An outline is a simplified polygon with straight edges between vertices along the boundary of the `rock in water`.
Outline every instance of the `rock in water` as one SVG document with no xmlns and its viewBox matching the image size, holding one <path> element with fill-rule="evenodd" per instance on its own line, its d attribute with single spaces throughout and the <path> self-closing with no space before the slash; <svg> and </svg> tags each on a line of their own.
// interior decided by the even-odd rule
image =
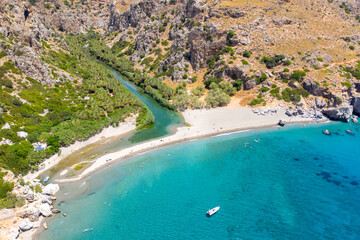
<svg viewBox="0 0 360 240">
<path fill-rule="evenodd" d="M 52 209 L 52 213 L 56 214 L 62 212 L 58 209 Z"/>
<path fill-rule="evenodd" d="M 43 215 L 44 217 L 48 217 L 52 215 L 52 212 L 49 204 L 45 203 L 44 203 L 40 205 L 39 210 L 42 216 Z"/>
<path fill-rule="evenodd" d="M 353 136 L 355 135 L 355 133 L 348 129 L 347 128 L 346 132 L 348 135 Z"/>
<path fill-rule="evenodd" d="M 329 130 L 325 130 L 321 132 L 326 135 L 331 135 L 330 131 Z"/>
<path fill-rule="evenodd" d="M 284 127 L 285 126 L 285 122 L 282 120 L 281 119 L 278 123 L 279 126 Z"/>
<path fill-rule="evenodd" d="M 55 195 L 58 192 L 60 188 L 58 184 L 48 184 L 43 190 L 43 194 L 51 195 Z"/>
<path fill-rule="evenodd" d="M 24 232 L 25 231 L 27 231 L 33 228 L 33 223 L 28 219 L 24 219 L 20 224 L 19 226 L 18 226 L 20 230 Z"/>
</svg>

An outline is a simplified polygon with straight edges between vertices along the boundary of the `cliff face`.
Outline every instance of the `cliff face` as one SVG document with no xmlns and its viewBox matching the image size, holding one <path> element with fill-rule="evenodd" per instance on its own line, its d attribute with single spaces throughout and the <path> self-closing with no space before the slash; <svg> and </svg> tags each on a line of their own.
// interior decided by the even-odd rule
<svg viewBox="0 0 360 240">
<path fill-rule="evenodd" d="M 82 4 L 64 4 L 64 1 L 56 0 L 51 2 L 45 1 L 6 0 L 3 0 L 0 7 L 0 19 L 1 23 L 0 30 L 1 39 L 0 44 L 0 51 L 6 52 L 7 58 L 13 61 L 18 69 L 27 76 L 49 85 L 52 85 L 58 80 L 52 76 L 50 66 L 45 62 L 41 60 L 43 53 L 43 41 L 54 41 L 54 45 L 66 47 L 66 43 L 61 36 L 62 33 L 71 33 L 73 34 L 84 33 L 91 28 L 102 30 L 107 28 L 109 16 L 109 2 L 104 0 L 94 1 L 82 1 Z"/>
<path fill-rule="evenodd" d="M 359 70 L 358 57 L 360 36 L 356 30 L 360 25 L 360 3 L 356 1 L 329 1 L 325 0 L 311 1 L 272 0 L 260 1 L 213 1 L 209 0 L 167 1 L 144 0 L 146 1 L 116 1 L 111 4 L 109 25 L 107 31 L 115 34 L 107 39 L 109 46 L 119 41 L 128 43 L 128 48 L 124 48 L 123 53 L 128 50 L 129 58 L 140 68 L 163 79 L 168 79 L 176 82 L 187 81 L 191 83 L 191 78 L 195 76 L 202 81 L 213 78 L 218 78 L 231 83 L 241 80 L 241 88 L 240 105 L 250 104 L 242 100 L 255 98 L 259 90 L 264 101 L 260 102 L 276 106 L 285 96 L 281 93 L 288 88 L 296 95 L 291 97 L 289 103 L 300 103 L 296 92 L 305 90 L 310 93 L 310 97 L 300 96 L 300 102 L 307 107 L 316 107 L 315 96 L 320 96 L 326 103 L 327 108 L 350 104 L 359 80 L 358 74 Z M 287 99 L 284 104 L 288 104 Z"/>
<path fill-rule="evenodd" d="M 76 77 L 44 61 L 44 49 L 49 43 L 54 51 L 68 48 L 63 38 L 63 33 L 78 34 L 93 29 L 103 33 L 103 37 L 109 46 L 116 44 L 124 46 L 118 54 L 132 60 L 136 66 L 151 75 L 164 80 L 194 82 L 197 76 L 196 85 L 210 79 L 217 78 L 235 85 L 239 91 L 235 99 L 242 105 L 248 105 L 251 99 L 256 98 L 260 90 L 262 94 L 262 104 L 276 105 L 284 99 L 282 92 L 289 87 L 294 92 L 305 89 L 311 94 L 309 98 L 300 97 L 301 101 L 307 107 L 314 106 L 315 96 L 320 96 L 325 101 L 328 108 L 351 102 L 355 92 L 354 86 L 358 84 L 358 53 L 360 37 L 357 30 L 360 25 L 360 3 L 356 1 L 330 1 L 326 0 L 308 1 L 273 0 L 255 1 L 174 0 L 170 1 L 148 0 L 104 0 L 75 2 L 56 0 L 50 2 L 39 0 L 4 0 L 0 7 L 1 33 L 0 50 L 8 54 L 5 58 L 13 61 L 18 69 L 27 76 L 51 86 L 65 79 L 73 81 Z M 313 94 L 314 86 L 308 86 L 309 81 L 316 85 L 319 91 L 325 91 L 326 94 Z M 294 78 L 294 71 L 303 71 L 307 73 L 298 78 Z M 298 104 L 298 93 L 294 98 Z M 274 88 L 273 92 L 264 90 Z"/>
</svg>

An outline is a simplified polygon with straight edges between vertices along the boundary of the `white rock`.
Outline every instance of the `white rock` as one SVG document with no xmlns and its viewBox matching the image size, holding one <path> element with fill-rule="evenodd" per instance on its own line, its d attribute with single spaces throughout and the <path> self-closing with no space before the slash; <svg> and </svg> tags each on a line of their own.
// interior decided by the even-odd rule
<svg viewBox="0 0 360 240">
<path fill-rule="evenodd" d="M 19 236 L 19 230 L 16 228 L 11 228 L 9 231 L 8 239 L 17 239 Z"/>
<path fill-rule="evenodd" d="M 48 184 L 48 185 L 44 187 L 43 192 L 43 194 L 51 195 L 55 195 L 59 190 L 60 188 L 58 184 Z"/>
<path fill-rule="evenodd" d="M 11 128 L 9 124 L 7 123 L 1 128 L 4 129 L 10 129 Z"/>
<path fill-rule="evenodd" d="M 27 218 L 25 219 L 21 222 L 19 226 L 18 226 L 21 231 L 27 231 L 33 228 L 33 223 Z"/>
<path fill-rule="evenodd" d="M 48 203 L 44 203 L 39 206 L 39 210 L 42 216 L 43 215 L 44 217 L 48 217 L 52 215 L 52 212 L 49 204 Z"/>
<path fill-rule="evenodd" d="M 23 131 L 19 131 L 21 132 L 17 132 L 17 136 L 21 138 L 27 138 L 28 135 L 29 134 Z"/>
<path fill-rule="evenodd" d="M 50 196 L 46 195 L 43 195 L 41 202 L 42 203 L 48 203 L 50 206 L 52 204 L 52 200 L 50 200 Z"/>
</svg>

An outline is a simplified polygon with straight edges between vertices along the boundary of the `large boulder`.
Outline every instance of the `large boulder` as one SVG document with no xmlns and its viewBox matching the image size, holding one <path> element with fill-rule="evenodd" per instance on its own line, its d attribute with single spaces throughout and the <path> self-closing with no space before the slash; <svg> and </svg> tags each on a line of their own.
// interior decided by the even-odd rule
<svg viewBox="0 0 360 240">
<path fill-rule="evenodd" d="M 311 94 L 315 96 L 324 96 L 324 93 L 329 91 L 324 87 L 323 87 L 317 83 L 313 81 L 312 80 L 307 78 L 303 80 L 303 88 L 309 92 Z"/>
<path fill-rule="evenodd" d="M 24 219 L 20 224 L 19 226 L 18 226 L 20 230 L 24 232 L 29 230 L 33 228 L 33 223 L 28 219 Z"/>
<path fill-rule="evenodd" d="M 353 112 L 353 107 L 351 106 L 347 106 L 349 107 L 344 107 L 334 108 L 324 109 L 322 112 L 324 115 L 328 117 L 332 120 L 347 122 L 349 121 Z"/>
<path fill-rule="evenodd" d="M 326 102 L 323 98 L 319 97 L 318 97 L 316 98 L 315 99 L 315 106 L 320 109 L 324 108 L 326 106 Z"/>
<path fill-rule="evenodd" d="M 353 114 L 360 116 L 360 96 L 355 96 L 357 97 L 354 97 L 352 104 L 353 106 Z"/>
<path fill-rule="evenodd" d="M 52 213 L 50 205 L 48 203 L 44 203 L 39 206 L 39 210 L 42 216 L 43 215 L 44 217 L 48 217 L 52 215 Z"/>
<path fill-rule="evenodd" d="M 52 196 L 56 194 L 59 190 L 60 188 L 58 184 L 49 184 L 43 188 L 43 192 L 41 193 L 48 195 L 52 195 Z"/>
</svg>

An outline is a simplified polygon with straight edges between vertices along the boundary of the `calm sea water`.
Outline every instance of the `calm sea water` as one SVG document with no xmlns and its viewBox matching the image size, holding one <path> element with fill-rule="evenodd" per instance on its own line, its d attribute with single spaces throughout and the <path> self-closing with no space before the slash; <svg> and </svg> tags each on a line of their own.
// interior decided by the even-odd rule
<svg viewBox="0 0 360 240">
<path fill-rule="evenodd" d="M 88 189 L 79 197 L 59 203 L 59 207 L 68 217 L 59 215 L 49 222 L 49 229 L 41 234 L 39 239 L 65 240 L 152 239 L 303 239 L 351 239 L 360 240 L 360 127 L 356 125 L 337 123 L 304 127 L 294 126 L 220 136 L 179 144 L 143 154 L 98 173 L 87 180 Z M 211 218 L 205 217 L 206 210 L 220 205 L 220 211 Z M 320 132 L 326 128 L 333 132 L 332 136 L 325 136 Z M 356 135 L 352 136 L 345 133 L 345 129 L 351 129 Z"/>
</svg>

